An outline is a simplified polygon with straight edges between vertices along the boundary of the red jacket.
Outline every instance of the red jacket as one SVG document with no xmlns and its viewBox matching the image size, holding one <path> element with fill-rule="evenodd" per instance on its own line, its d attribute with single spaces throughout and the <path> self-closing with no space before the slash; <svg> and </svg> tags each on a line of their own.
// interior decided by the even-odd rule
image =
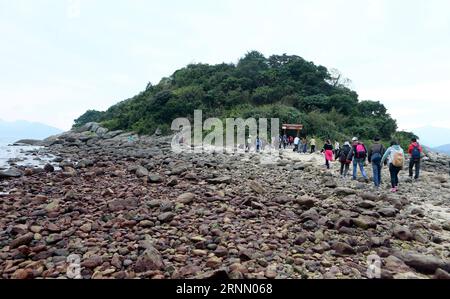
<svg viewBox="0 0 450 299">
<path fill-rule="evenodd" d="M 412 152 L 414 148 L 415 147 L 417 146 L 420 152 L 423 153 L 423 150 L 420 144 L 416 142 L 413 142 L 409 147 L 408 152 L 411 156 L 412 154 Z"/>
</svg>

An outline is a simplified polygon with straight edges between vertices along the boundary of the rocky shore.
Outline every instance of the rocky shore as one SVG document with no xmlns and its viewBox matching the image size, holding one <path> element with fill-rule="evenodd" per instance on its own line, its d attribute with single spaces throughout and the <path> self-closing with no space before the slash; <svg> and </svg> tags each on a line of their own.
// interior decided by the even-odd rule
<svg viewBox="0 0 450 299">
<path fill-rule="evenodd" d="M 368 278 L 368 256 L 375 255 L 381 259 L 381 278 L 450 278 L 450 198 L 449 157 L 431 154 L 424 159 L 422 177 L 418 182 L 409 181 L 406 171 L 401 172 L 400 193 L 389 194 L 387 169 L 383 169 L 384 185 L 379 191 L 369 183 L 340 178 L 337 163 L 330 170 L 324 169 L 321 154 L 302 155 L 283 150 L 275 159 L 264 159 L 264 154 L 239 155 L 174 153 L 170 147 L 171 137 L 141 137 L 119 131 L 111 132 L 92 122 L 79 129 L 32 144 L 44 146 L 47 153 L 57 157 L 42 168 L 13 167 L 0 173 L 0 278 L 66 278 L 69 265 L 67 257 L 73 254 L 80 256 L 81 274 L 83 278 L 288 278 Z"/>
</svg>

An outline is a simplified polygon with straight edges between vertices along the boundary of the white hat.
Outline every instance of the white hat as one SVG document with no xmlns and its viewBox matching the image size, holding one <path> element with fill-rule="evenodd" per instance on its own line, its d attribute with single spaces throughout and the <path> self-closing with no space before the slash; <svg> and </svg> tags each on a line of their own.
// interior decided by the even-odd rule
<svg viewBox="0 0 450 299">
<path fill-rule="evenodd" d="M 358 138 L 357 137 L 353 137 L 352 140 L 353 141 L 358 141 Z"/>
<path fill-rule="evenodd" d="M 350 142 L 347 141 L 343 144 L 346 145 L 350 146 Z"/>
</svg>

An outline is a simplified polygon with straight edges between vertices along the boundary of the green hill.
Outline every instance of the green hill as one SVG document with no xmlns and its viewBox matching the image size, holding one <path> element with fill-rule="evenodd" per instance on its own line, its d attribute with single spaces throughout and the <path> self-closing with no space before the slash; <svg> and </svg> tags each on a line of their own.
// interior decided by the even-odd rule
<svg viewBox="0 0 450 299">
<path fill-rule="evenodd" d="M 75 127 L 93 121 L 100 122 L 108 128 L 114 130 L 118 129 L 135 131 L 141 134 L 153 134 L 158 127 L 165 133 L 170 133 L 170 125 L 176 117 L 186 117 L 193 119 L 193 109 L 203 109 L 203 117 L 217 117 L 223 119 L 230 117 L 280 118 L 281 122 L 290 123 L 301 123 L 305 125 L 304 135 L 343 140 L 352 136 L 357 136 L 363 139 L 370 139 L 377 135 L 386 140 L 390 139 L 397 129 L 396 121 L 389 115 L 384 105 L 377 101 L 360 101 L 356 92 L 346 87 L 341 75 L 296 56 L 286 55 L 274 55 L 267 58 L 256 50 L 248 53 L 235 64 L 192 64 L 177 71 L 169 77 L 163 79 L 156 85 L 149 84 L 144 91 L 134 97 L 114 105 L 104 112 L 89 110 L 75 121 Z"/>
</svg>

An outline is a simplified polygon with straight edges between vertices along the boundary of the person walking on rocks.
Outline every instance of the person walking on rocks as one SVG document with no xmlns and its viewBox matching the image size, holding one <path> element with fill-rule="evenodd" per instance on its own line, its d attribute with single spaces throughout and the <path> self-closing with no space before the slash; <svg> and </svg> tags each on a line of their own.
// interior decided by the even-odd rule
<svg viewBox="0 0 450 299">
<path fill-rule="evenodd" d="M 283 139 L 282 141 L 284 149 L 286 149 L 286 148 L 288 144 L 288 138 L 286 134 L 283 135 Z"/>
<path fill-rule="evenodd" d="M 420 171 L 421 160 L 423 152 L 422 146 L 418 143 L 416 138 L 413 138 L 410 145 L 408 149 L 408 152 L 410 156 L 409 169 L 409 176 L 412 180 L 413 176 L 413 169 L 415 166 L 415 172 L 414 179 L 417 180 L 419 179 Z"/>
<path fill-rule="evenodd" d="M 311 138 L 310 142 L 311 150 L 311 154 L 315 153 L 316 149 L 316 140 L 313 138 Z"/>
<path fill-rule="evenodd" d="M 327 140 L 321 152 L 324 153 L 325 157 L 325 164 L 328 170 L 329 168 L 330 170 L 330 161 L 333 161 L 334 152 L 333 151 L 333 147 L 330 140 Z"/>
<path fill-rule="evenodd" d="M 369 182 L 367 175 L 365 171 L 364 166 L 367 155 L 367 149 L 365 145 L 361 142 L 359 141 L 357 137 L 355 137 L 351 140 L 353 141 L 353 145 L 351 150 L 346 160 L 353 161 L 353 174 L 352 179 L 355 180 L 357 179 L 358 165 L 362 174 L 362 175 L 366 182 Z"/>
<path fill-rule="evenodd" d="M 387 163 L 389 166 L 389 170 L 391 178 L 391 188 L 392 186 L 391 192 L 395 193 L 398 192 L 398 188 L 399 182 L 398 176 L 399 172 L 403 169 L 405 158 L 404 151 L 398 143 L 397 141 L 392 141 L 390 147 L 386 151 L 381 160 L 381 165 L 383 165 L 387 159 Z"/>
<path fill-rule="evenodd" d="M 385 150 L 384 146 L 380 143 L 380 139 L 379 137 L 375 137 L 374 139 L 374 143 L 372 145 L 369 150 L 368 157 L 368 162 L 372 164 L 374 185 L 378 188 L 381 184 L 381 167 L 382 169 L 381 161 L 383 156 L 385 152 Z"/>
<path fill-rule="evenodd" d="M 294 152 L 300 152 L 299 147 L 300 143 L 300 139 L 297 135 L 297 137 L 295 137 L 294 142 Z"/>
<path fill-rule="evenodd" d="M 338 159 L 338 155 L 340 151 L 340 143 L 337 141 L 335 141 L 334 152 L 336 161 Z"/>
<path fill-rule="evenodd" d="M 253 136 L 249 135 L 247 141 L 247 145 L 246 147 L 247 151 L 250 151 L 252 142 L 252 137 Z"/>
<path fill-rule="evenodd" d="M 338 156 L 340 164 L 341 162 L 340 173 L 341 177 L 346 178 L 348 174 L 349 168 L 351 161 L 347 160 L 347 158 L 351 150 L 351 147 L 350 142 L 346 141 L 341 149 L 339 149 Z"/>
<path fill-rule="evenodd" d="M 260 152 L 260 151 L 262 147 L 262 142 L 259 136 L 257 136 L 256 141 L 256 151 L 259 152 Z"/>
<path fill-rule="evenodd" d="M 307 152 L 307 144 L 308 146 L 307 139 L 305 138 L 303 138 L 303 143 L 302 141 L 303 145 L 303 153 L 306 154 Z"/>
</svg>

